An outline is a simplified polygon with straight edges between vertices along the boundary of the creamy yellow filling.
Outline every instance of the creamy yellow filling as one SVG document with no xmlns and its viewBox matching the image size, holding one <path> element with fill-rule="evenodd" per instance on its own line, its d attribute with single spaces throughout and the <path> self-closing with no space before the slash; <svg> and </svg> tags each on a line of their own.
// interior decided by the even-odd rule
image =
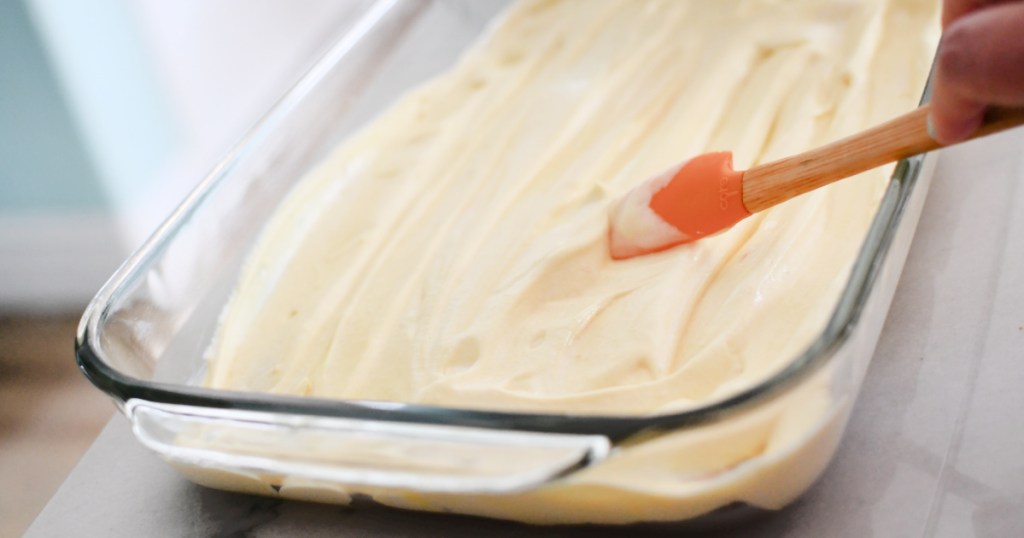
<svg viewBox="0 0 1024 538">
<path fill-rule="evenodd" d="M 606 242 L 609 204 L 632 187 L 693 154 L 732 148 L 739 168 L 810 148 L 911 109 L 921 93 L 933 49 L 935 1 L 616 1 L 525 2 L 517 6 L 450 71 L 411 93 L 341 147 L 282 204 L 255 249 L 224 318 L 210 362 L 209 386 L 335 398 L 370 398 L 479 408 L 616 413 L 649 413 L 694 406 L 761 381 L 795 356 L 818 334 L 841 289 L 891 168 L 876 170 L 754 217 L 722 235 L 660 254 L 619 262 L 609 260 Z"/>
<path fill-rule="evenodd" d="M 411 92 L 344 144 L 295 189 L 276 212 L 251 255 L 211 348 L 208 386 L 330 398 L 393 400 L 472 408 L 614 414 L 646 414 L 692 408 L 758 383 L 783 367 L 815 338 L 832 312 L 892 168 L 877 169 L 760 213 L 718 236 L 649 256 L 613 262 L 607 253 L 608 211 L 614 201 L 639 183 L 694 154 L 730 148 L 738 169 L 814 147 L 908 111 L 920 98 L 937 39 L 939 2 L 932 0 L 544 0 L 517 3 L 451 70 Z M 803 389 L 798 400 L 718 430 L 680 435 L 625 451 L 608 463 L 556 486 L 508 498 L 402 497 L 392 503 L 419 508 L 459 510 L 535 521 L 669 519 L 691 515 L 738 500 L 776 508 L 817 475 L 834 446 L 842 402 L 830 401 L 827 380 Z"/>
</svg>

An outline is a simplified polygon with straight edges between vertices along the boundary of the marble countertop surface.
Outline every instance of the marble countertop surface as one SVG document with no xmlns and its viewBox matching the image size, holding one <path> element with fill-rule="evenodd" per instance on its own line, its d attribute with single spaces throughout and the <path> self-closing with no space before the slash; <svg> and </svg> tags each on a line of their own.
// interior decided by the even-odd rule
<svg viewBox="0 0 1024 538">
<path fill-rule="evenodd" d="M 1024 536 L 1024 262 L 1024 129 L 947 150 L 941 156 L 918 230 L 876 352 L 840 450 L 821 480 L 791 507 L 731 531 L 730 536 L 851 537 L 875 536 L 982 537 Z M 359 509 L 276 500 L 211 490 L 189 483 L 133 439 L 126 418 L 115 416 L 26 534 L 31 537 L 70 536 L 413 536 L 417 537 L 639 535 L 640 530 L 539 528 L 455 516 L 424 514 L 376 508 Z"/>
</svg>

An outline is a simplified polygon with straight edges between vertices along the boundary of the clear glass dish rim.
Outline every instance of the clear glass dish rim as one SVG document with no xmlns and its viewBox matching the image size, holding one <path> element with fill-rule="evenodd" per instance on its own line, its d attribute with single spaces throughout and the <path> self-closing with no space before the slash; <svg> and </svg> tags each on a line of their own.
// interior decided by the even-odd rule
<svg viewBox="0 0 1024 538">
<path fill-rule="evenodd" d="M 525 413 L 454 408 L 386 401 L 334 400 L 231 391 L 139 379 L 115 369 L 105 360 L 97 340 L 102 322 L 114 301 L 125 292 L 221 182 L 229 179 L 234 163 L 252 153 L 251 148 L 265 133 L 272 132 L 329 73 L 340 57 L 335 53 L 339 43 L 352 36 L 346 34 L 326 52 L 212 170 L 136 251 L 115 272 L 88 305 L 79 324 L 75 348 L 76 361 L 83 375 L 122 406 L 131 399 L 204 408 L 248 410 L 290 414 L 567 434 L 603 435 L 617 442 L 640 432 L 651 433 L 689 428 L 717 422 L 779 396 L 824 366 L 841 348 L 856 327 L 900 225 L 908 201 L 918 180 L 924 154 L 899 161 L 895 168 L 838 301 L 824 329 L 807 348 L 773 376 L 745 390 L 703 406 L 679 412 L 647 416 Z M 931 86 L 930 76 L 921 101 L 927 102 Z"/>
</svg>

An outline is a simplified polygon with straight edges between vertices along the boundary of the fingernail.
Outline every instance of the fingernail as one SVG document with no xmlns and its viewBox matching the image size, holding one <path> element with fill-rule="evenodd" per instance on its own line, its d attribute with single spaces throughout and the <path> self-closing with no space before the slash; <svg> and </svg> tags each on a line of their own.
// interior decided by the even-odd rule
<svg viewBox="0 0 1024 538">
<path fill-rule="evenodd" d="M 934 140 L 938 141 L 938 138 L 935 129 L 932 116 L 929 112 L 926 119 L 926 127 L 928 135 Z"/>
</svg>

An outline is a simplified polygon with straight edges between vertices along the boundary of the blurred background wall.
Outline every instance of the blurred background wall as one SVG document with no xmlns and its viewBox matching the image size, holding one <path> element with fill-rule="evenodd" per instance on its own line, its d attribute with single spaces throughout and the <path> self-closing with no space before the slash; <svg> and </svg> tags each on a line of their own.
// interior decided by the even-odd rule
<svg viewBox="0 0 1024 538">
<path fill-rule="evenodd" d="M 59 311 L 82 307 L 122 259 L 147 236 L 253 122 L 257 120 L 314 60 L 317 54 L 351 22 L 351 16 L 366 2 L 319 0 L 81 0 L 0 0 L 0 311 Z"/>
<path fill-rule="evenodd" d="M 70 102 L 51 60 L 43 35 L 32 20 L 28 5 L 18 0 L 5 0 L 0 3 L 0 306 L 7 310 L 51 311 L 68 309 L 81 304 L 105 277 L 123 254 L 122 241 L 112 217 L 110 194 L 101 181 L 101 175 L 87 145 L 89 140 L 76 120 L 75 105 Z"/>
<path fill-rule="evenodd" d="M 313 62 L 320 51 L 343 33 L 366 2 L 362 0 L 0 0 L 0 537 L 19 536 L 43 506 L 113 412 L 113 406 L 77 372 L 72 355 L 75 326 L 87 302 L 133 248 L 139 245 L 231 146 Z"/>
</svg>

